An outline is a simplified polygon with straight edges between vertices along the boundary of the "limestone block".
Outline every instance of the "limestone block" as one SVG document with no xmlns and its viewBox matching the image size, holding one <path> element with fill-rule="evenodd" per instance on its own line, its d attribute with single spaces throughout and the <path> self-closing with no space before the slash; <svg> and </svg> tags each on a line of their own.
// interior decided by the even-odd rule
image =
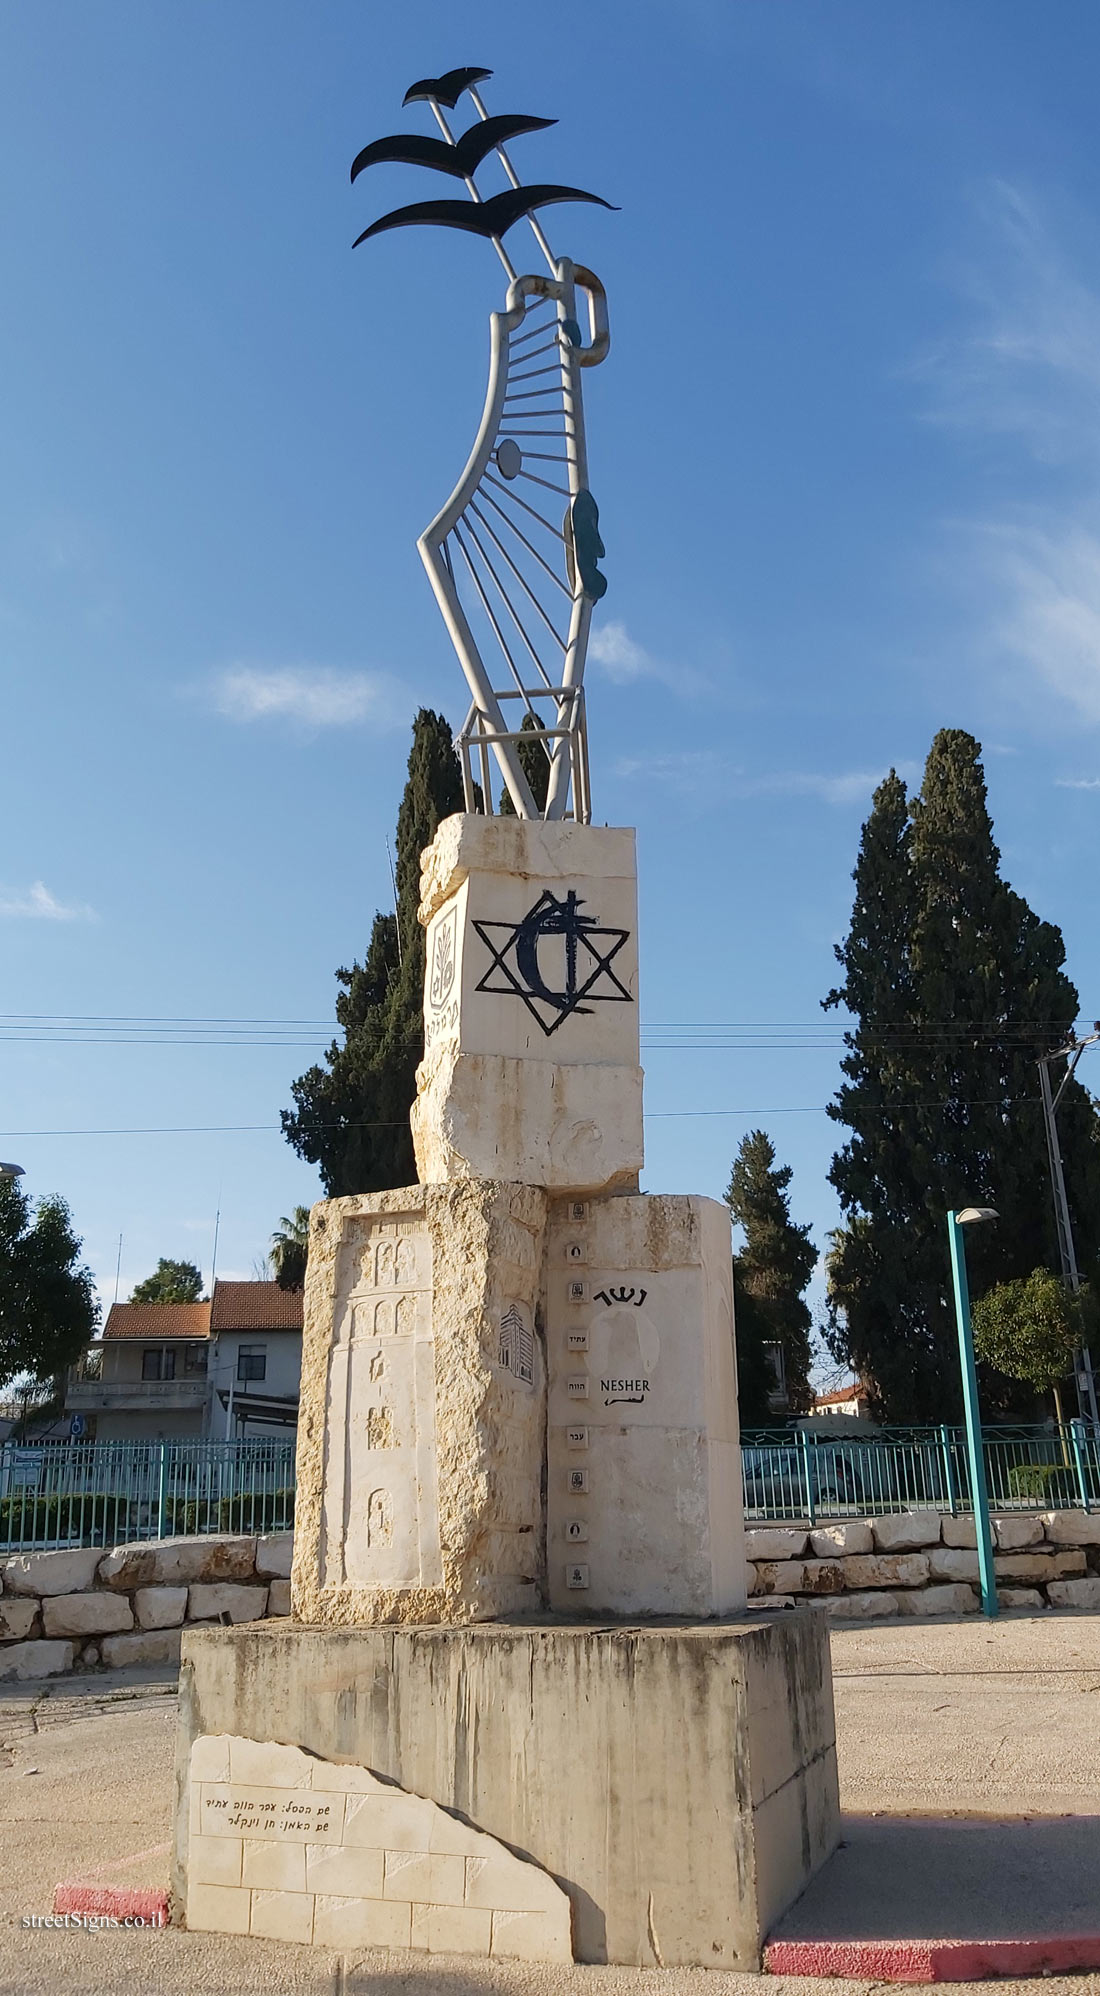
<svg viewBox="0 0 1100 1996">
<path fill-rule="evenodd" d="M 775 1612 L 796 1607 L 795 1595 L 789 1594 L 781 1595 L 764 1595 L 754 1598 L 750 1596 L 747 1606 L 748 1612 Z"/>
<path fill-rule="evenodd" d="M 45 1598 L 42 1604 L 43 1630 L 47 1637 L 89 1636 L 129 1630 L 133 1627 L 133 1615 L 129 1602 L 123 1598 L 109 1593 L 87 1593 Z"/>
<path fill-rule="evenodd" d="M 831 1620 L 844 1621 L 865 1621 L 891 1618 L 899 1614 L 898 1597 L 887 1591 L 853 1592 L 827 1599 L 823 1604 Z"/>
<path fill-rule="evenodd" d="M 856 1590 L 880 1587 L 919 1587 L 928 1580 L 930 1571 L 929 1556 L 924 1553 L 901 1553 L 893 1556 L 885 1555 L 855 1556 L 845 1558 L 842 1563 L 845 1587 Z"/>
<path fill-rule="evenodd" d="M 299 1789 L 310 1789 L 316 1762 L 297 1747 L 265 1740 L 231 1737 L 224 1741 L 229 1753 L 229 1771 L 227 1776 L 213 1775 L 209 1779 L 226 1779 L 236 1785 Z M 200 1740 L 196 1744 L 194 1751 L 206 1746 L 208 1742 Z"/>
<path fill-rule="evenodd" d="M 567 1192 L 635 1187 L 642 1160 L 642 1113 L 637 994 L 637 893 L 632 831 L 463 815 L 444 821 L 422 860 L 421 922 L 426 926 L 425 1049 L 411 1121 L 419 1176 L 425 1184 L 457 1177 L 500 1178 Z"/>
<path fill-rule="evenodd" d="M 1093 1576 L 1051 1580 L 1046 1587 L 1047 1599 L 1052 1607 L 1086 1609 L 1100 1609 L 1100 1578 Z"/>
<path fill-rule="evenodd" d="M 323 1202 L 313 1209 L 306 1296 L 299 1426 L 293 1602 L 299 1620 L 337 1624 L 377 1621 L 468 1622 L 532 1606 L 542 1525 L 546 1371 L 538 1328 L 546 1199 L 535 1187 L 469 1180 Z"/>
<path fill-rule="evenodd" d="M 243 1845 L 242 1839 L 206 1837 L 195 1838 L 189 1857 L 189 1880 L 192 1887 L 199 1885 L 214 1885 L 236 1887 L 241 1885 Z"/>
<path fill-rule="evenodd" d="M 17 1554 L 7 1559 L 3 1567 L 4 1593 L 25 1596 L 63 1595 L 82 1591 L 92 1586 L 101 1554 L 97 1549 L 75 1549 Z"/>
<path fill-rule="evenodd" d="M 198 1931 L 247 1934 L 249 1930 L 252 1894 L 244 1889 L 204 1883 L 192 1886 L 188 1892 L 186 1924 L 189 1931 Z"/>
<path fill-rule="evenodd" d="M 979 1568 L 977 1551 L 946 1547 L 933 1547 L 928 1554 L 931 1578 L 939 1580 L 977 1583 L 979 1579 Z"/>
<path fill-rule="evenodd" d="M 251 1914 L 249 1931 L 252 1936 L 309 1944 L 313 1938 L 313 1920 L 314 1904 L 312 1896 L 302 1892 L 252 1890 L 251 1895 Z"/>
<path fill-rule="evenodd" d="M 266 1586 L 244 1585 L 227 1582 L 196 1583 L 188 1589 L 188 1620 L 218 1619 L 227 1614 L 233 1623 L 257 1620 L 266 1615 L 268 1592 Z"/>
<path fill-rule="evenodd" d="M 290 1577 L 293 1552 L 293 1532 L 285 1532 L 258 1537 L 256 1541 L 255 1571 L 258 1576 L 286 1579 Z"/>
<path fill-rule="evenodd" d="M 495 1959 L 506 1959 L 569 1963 L 574 1959 L 567 1928 L 563 1932 L 560 1920 L 545 1911 L 529 1911 L 525 1912 L 497 1909 L 492 1914 L 490 1955 Z"/>
<path fill-rule="evenodd" d="M 1100 1545 L 1100 1512 L 1085 1513 L 1082 1509 L 1042 1514 L 1041 1521 L 1047 1540 L 1056 1545 L 1069 1546 L 1091 1546 Z"/>
<path fill-rule="evenodd" d="M 1039 1585 L 1086 1573 L 1086 1562 L 1084 1552 L 1074 1549 L 1068 1549 L 1059 1553 L 1027 1552 L 994 1555 L 995 1578 Z"/>
<path fill-rule="evenodd" d="M 809 1534 L 808 1530 L 782 1527 L 752 1527 L 745 1530 L 745 1546 L 746 1558 L 751 1561 L 769 1561 L 800 1558 L 808 1549 Z"/>
<path fill-rule="evenodd" d="M 116 1668 L 148 1664 L 175 1664 L 179 1661 L 181 1632 L 179 1628 L 106 1636 L 102 1644 L 102 1656 L 104 1664 Z"/>
<path fill-rule="evenodd" d="M 291 1612 L 291 1584 L 288 1578 L 276 1578 L 271 1581 L 269 1587 L 267 1612 L 269 1616 L 289 1616 Z"/>
<path fill-rule="evenodd" d="M 1043 1519 L 1037 1515 L 1017 1514 L 1010 1516 L 999 1516 L 991 1519 L 996 1545 L 1000 1550 L 1009 1551 L 1022 1549 L 1036 1544 L 1044 1538 Z"/>
<path fill-rule="evenodd" d="M 301 1843 L 255 1841 L 245 1838 L 243 1845 L 241 1883 L 246 1887 L 302 1893 L 306 1893 L 306 1846 Z M 200 1846 L 221 1841 L 216 1837 L 202 1836 L 197 1841 Z M 326 1856 L 335 1854 L 325 1851 L 320 1854 Z"/>
<path fill-rule="evenodd" d="M 119 1546 L 104 1556 L 99 1554 L 98 1577 L 100 1584 L 120 1591 L 155 1585 L 186 1585 L 191 1583 L 246 1579 L 255 1572 L 256 1538 L 214 1535 L 177 1538 Z"/>
<path fill-rule="evenodd" d="M 810 1535 L 813 1551 L 819 1557 L 825 1559 L 846 1555 L 863 1555 L 872 1553 L 874 1543 L 870 1524 L 864 1521 L 850 1520 L 814 1528 Z"/>
<path fill-rule="evenodd" d="M 10 1597 L 0 1602 L 0 1642 L 23 1641 L 29 1636 L 38 1612 L 38 1600 L 33 1598 Z"/>
<path fill-rule="evenodd" d="M 411 1904 L 391 1901 L 372 1900 L 317 1893 L 316 1897 L 313 1936 L 315 1944 L 343 1950 L 364 1948 L 407 1949 L 411 1946 Z"/>
<path fill-rule="evenodd" d="M 726 1614 L 743 1607 L 746 1596 L 733 1322 L 731 1234 L 728 1208 L 710 1199 L 664 1195 L 627 1195 L 615 1198 L 555 1200 L 551 1204 L 546 1247 L 546 1325 L 548 1374 L 546 1536 L 549 1602 L 554 1609 L 623 1614 Z"/>
<path fill-rule="evenodd" d="M 465 1859 L 453 1854 L 433 1854 L 427 1851 L 392 1851 L 386 1850 L 382 1897 L 424 1905 L 438 1904 L 461 1906 L 465 1900 Z"/>
<path fill-rule="evenodd" d="M 70 1671 L 73 1665 L 74 1647 L 72 1642 L 53 1640 L 33 1640 L 0 1647 L 0 1680 L 24 1680 L 60 1674 Z"/>
<path fill-rule="evenodd" d="M 1009 1610 L 1026 1610 L 1030 1611 L 1043 1610 L 1047 1605 L 1042 1594 L 1037 1589 L 1008 1587 L 997 1589 L 998 1601 L 1002 1608 Z M 1056 1586 L 1073 1586 L 1080 1583 L 1070 1582 L 1052 1583 Z"/>
<path fill-rule="evenodd" d="M 967 1549 L 976 1549 L 976 1530 L 973 1517 L 969 1516 L 952 1517 L 944 1513 L 941 1523 L 942 1544 L 948 1548 Z"/>
<path fill-rule="evenodd" d="M 187 1589 L 183 1587 L 158 1586 L 138 1589 L 134 1597 L 135 1618 L 140 1629 L 150 1630 L 174 1627 L 182 1623 L 187 1605 Z"/>
<path fill-rule="evenodd" d="M 789 1560 L 772 1562 L 758 1561 L 754 1570 L 753 1586 L 756 1596 L 778 1593 L 799 1594 L 824 1594 L 842 1591 L 844 1586 L 843 1566 L 839 1561 L 807 1560 Z"/>
<path fill-rule="evenodd" d="M 921 1548 L 939 1543 L 941 1536 L 941 1515 L 931 1511 L 912 1511 L 872 1519 L 872 1529 L 876 1547 L 882 1552 L 897 1552 Z"/>
<path fill-rule="evenodd" d="M 964 1614 L 976 1611 L 979 1605 L 979 1599 L 973 1588 L 962 1583 L 929 1586 L 899 1593 L 897 1599 L 899 1612 L 904 1616 L 940 1616 Z"/>
<path fill-rule="evenodd" d="M 412 1949 L 423 1949 L 432 1953 L 488 1956 L 490 1952 L 493 1916 L 491 1911 L 448 1904 L 438 1905 L 414 1903 L 412 1907 L 411 1943 Z"/>
<path fill-rule="evenodd" d="M 305 1890 L 337 1897 L 382 1899 L 383 1891 L 385 1850 L 361 1846 L 322 1848 L 306 1846 L 301 1849 L 305 1868 Z"/>
<path fill-rule="evenodd" d="M 207 1781 L 215 1783 L 227 1783 L 230 1779 L 230 1738 L 225 1735 L 205 1735 L 195 1740 L 190 1753 L 189 1771 L 192 1782 Z"/>
</svg>

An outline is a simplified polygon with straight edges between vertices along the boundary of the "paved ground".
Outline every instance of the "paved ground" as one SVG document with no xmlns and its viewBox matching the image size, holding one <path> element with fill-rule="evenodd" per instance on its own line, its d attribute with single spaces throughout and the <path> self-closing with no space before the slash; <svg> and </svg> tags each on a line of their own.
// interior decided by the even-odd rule
<svg viewBox="0 0 1100 1996">
<path fill-rule="evenodd" d="M 1050 1616 L 995 1624 L 903 1625 L 833 1631 L 833 1648 L 843 1802 L 853 1816 L 830 1873 L 791 1916 L 799 1932 L 828 1920 L 863 1933 L 902 1910 L 920 1933 L 960 1904 L 972 1920 L 983 1906 L 1007 1917 L 1025 1907 L 1030 1926 L 1065 1931 L 1067 1921 L 1100 1928 L 1100 1801 L 1100 1618 Z M 490 1967 L 412 1955 L 350 1957 L 272 1943 L 177 1933 L 63 1932 L 23 1928 L 22 1918 L 49 1912 L 57 1880 L 99 1872 L 105 1882 L 149 1882 L 164 1875 L 170 1808 L 174 1686 L 146 1678 L 116 1677 L 2 1689 L 0 1714 L 0 1996 L 31 1996 L 60 1988 L 79 1996 L 205 1996 L 205 1992 L 294 1992 L 303 1996 L 628 1996 L 758 1996 L 759 1979 L 718 1973 Z M 1100 1996 L 1100 1977 L 1055 1978 L 1013 1985 L 1021 1996 Z M 775 1977 L 775 1996 L 822 1996 L 820 1983 Z M 866 1996 L 881 1984 L 830 1984 L 837 1995 Z M 998 1826 L 987 1813 L 1048 1819 Z"/>
</svg>

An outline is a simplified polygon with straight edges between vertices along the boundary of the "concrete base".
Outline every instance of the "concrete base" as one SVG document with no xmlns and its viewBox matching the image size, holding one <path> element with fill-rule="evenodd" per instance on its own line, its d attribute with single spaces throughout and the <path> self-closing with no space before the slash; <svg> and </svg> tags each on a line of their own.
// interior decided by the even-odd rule
<svg viewBox="0 0 1100 1996">
<path fill-rule="evenodd" d="M 832 1692 L 825 1618 L 796 1611 L 775 1622 L 653 1623 L 640 1627 L 544 1620 L 468 1627 L 330 1629 L 282 1623 L 185 1632 L 181 1675 L 174 1891 L 187 1918 L 191 1745 L 210 1734 L 287 1745 L 345 1767 L 361 1767 L 450 1812 L 549 1873 L 572 1903 L 572 1951 L 578 1961 L 643 1966 L 696 1966 L 757 1971 L 766 1934 L 836 1846 L 839 1824 Z"/>
</svg>

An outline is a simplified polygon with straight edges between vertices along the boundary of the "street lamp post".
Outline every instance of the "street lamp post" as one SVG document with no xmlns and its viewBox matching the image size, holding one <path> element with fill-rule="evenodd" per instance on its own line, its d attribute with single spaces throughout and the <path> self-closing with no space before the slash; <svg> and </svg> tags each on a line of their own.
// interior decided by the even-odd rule
<svg viewBox="0 0 1100 1996">
<path fill-rule="evenodd" d="M 998 1610 L 986 1475 L 970 1311 L 963 1228 L 967 1225 L 997 1219 L 995 1209 L 969 1207 L 947 1214 L 950 1256 L 959 1344 L 969 1467 L 983 1613 L 994 1618 Z"/>
</svg>

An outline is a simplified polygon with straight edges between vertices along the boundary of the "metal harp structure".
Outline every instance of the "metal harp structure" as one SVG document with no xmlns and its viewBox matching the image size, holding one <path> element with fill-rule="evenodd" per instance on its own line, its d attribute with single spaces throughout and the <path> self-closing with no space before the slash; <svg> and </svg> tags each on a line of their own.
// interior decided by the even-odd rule
<svg viewBox="0 0 1100 1996">
<path fill-rule="evenodd" d="M 489 118 L 476 87 L 490 72 L 460 69 L 412 86 L 404 101 L 428 101 L 444 136 L 439 140 L 410 135 L 377 141 L 357 156 L 351 176 L 383 160 L 429 165 L 465 180 L 471 200 L 418 203 L 383 217 L 357 240 L 416 222 L 461 228 L 493 241 L 509 280 L 504 310 L 491 315 L 489 377 L 482 417 L 468 462 L 449 499 L 419 539 L 419 550 L 470 691 L 472 704 L 459 737 L 466 807 L 480 808 L 494 810 L 494 788 L 503 783 L 517 816 L 590 821 L 591 809 L 584 695 L 584 669 L 593 607 L 605 592 L 597 506 L 589 488 L 581 371 L 602 362 L 609 348 L 606 294 L 591 270 L 554 256 L 533 211 L 554 202 L 600 200 L 578 189 L 544 184 L 522 188 L 504 149 L 504 140 L 553 121 L 509 116 Z M 547 274 L 517 274 L 502 240 L 508 229 L 525 217 L 548 266 Z M 487 200 L 478 192 L 473 175 L 490 152 L 496 152 L 511 185 Z M 443 114 L 467 92 L 481 121 L 454 141 Z M 532 756 L 545 756 L 545 803 L 540 807 L 527 773 Z M 587 331 L 581 332 L 579 300 L 583 299 Z"/>
</svg>

